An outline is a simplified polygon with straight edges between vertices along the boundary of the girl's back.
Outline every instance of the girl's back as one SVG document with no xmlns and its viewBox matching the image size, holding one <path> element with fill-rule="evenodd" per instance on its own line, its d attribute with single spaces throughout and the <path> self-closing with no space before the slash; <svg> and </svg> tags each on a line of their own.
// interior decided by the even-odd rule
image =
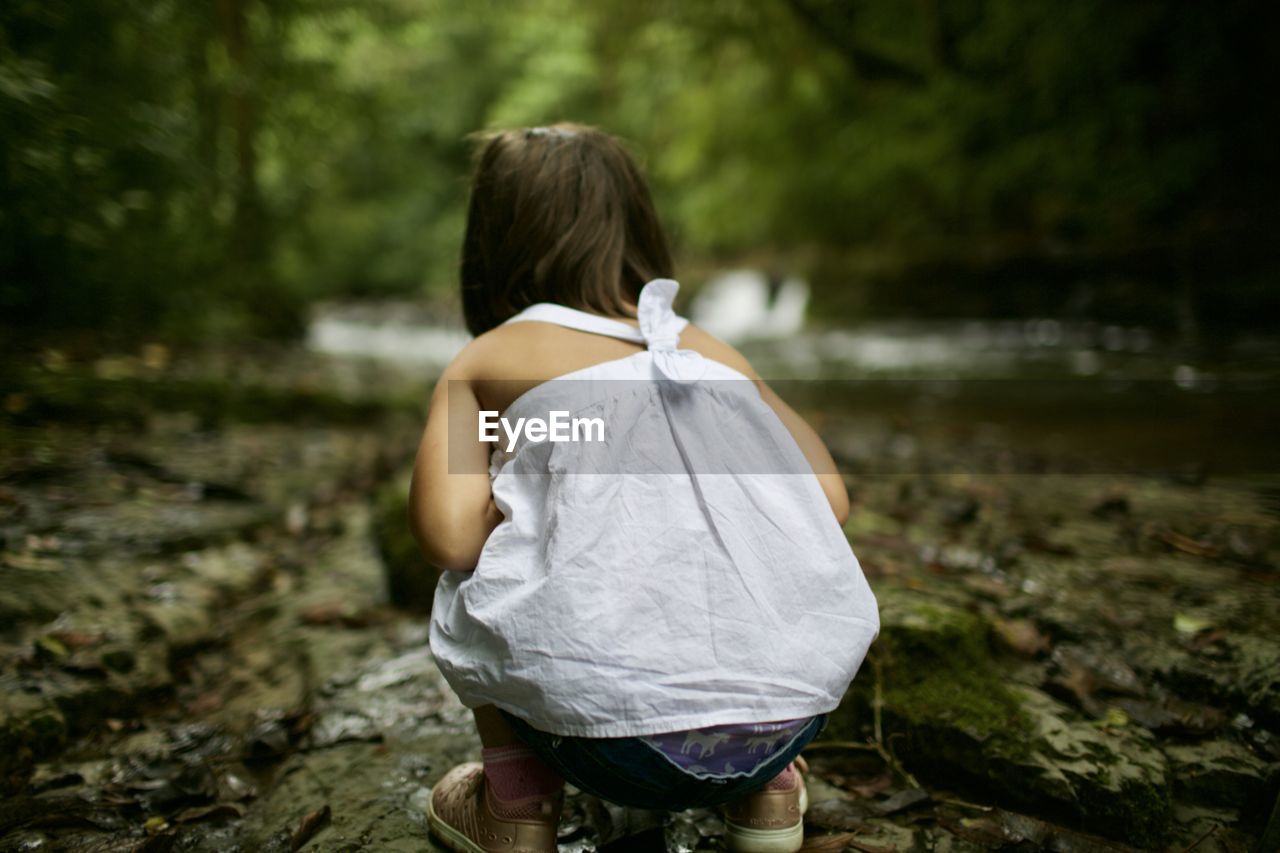
<svg viewBox="0 0 1280 853">
<path fill-rule="evenodd" d="M 475 406 L 503 404 L 514 420 L 562 412 L 592 416 L 602 422 L 600 441 L 555 445 L 541 438 L 496 447 L 489 462 L 490 489 L 501 520 L 487 537 L 474 574 L 448 573 L 438 585 L 430 640 L 442 669 L 468 704 L 492 703 L 544 731 L 587 737 L 630 737 L 724 723 L 764 723 L 823 714 L 837 703 L 877 630 L 874 601 L 808 461 L 757 382 L 727 364 L 679 345 L 688 324 L 672 311 L 676 282 L 658 278 L 641 289 L 638 326 L 552 303 L 529 306 L 476 346 L 491 353 L 469 363 L 459 389 L 474 388 Z M 591 338 L 641 338 L 634 346 L 611 346 Z M 542 375 L 512 383 L 518 369 Z"/>
<path fill-rule="evenodd" d="M 467 377 L 475 386 L 478 400 L 483 409 L 503 412 L 519 397 L 540 383 L 600 364 L 629 357 L 645 350 L 643 344 L 544 322 L 506 323 L 478 337 L 463 350 L 450 373 L 450 378 Z M 750 377 L 755 376 L 748 362 L 731 346 L 690 324 L 679 335 L 679 348 L 694 351 Z M 625 318 L 615 318 L 637 328 L 639 323 Z"/>
</svg>

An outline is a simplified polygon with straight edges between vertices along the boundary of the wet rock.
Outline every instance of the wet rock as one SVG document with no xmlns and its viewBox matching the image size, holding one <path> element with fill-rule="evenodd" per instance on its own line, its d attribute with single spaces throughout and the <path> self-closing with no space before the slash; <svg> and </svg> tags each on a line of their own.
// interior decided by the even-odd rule
<svg viewBox="0 0 1280 853">
<path fill-rule="evenodd" d="M 1079 817 L 1091 826 L 1138 843 L 1151 843 L 1168 828 L 1169 784 L 1167 763 L 1149 733 L 1125 726 L 1111 728 L 1076 718 L 1066 706 L 1031 688 L 1018 687 L 1023 709 L 1032 721 L 1032 733 L 1025 744 L 1032 749 L 1026 756 L 1014 759 L 1015 768 L 1011 780 L 1021 777 L 1034 792 L 1061 804 L 1062 811 Z"/>
<path fill-rule="evenodd" d="M 977 519 L 981 510 L 981 503 L 971 495 L 966 494 L 952 497 L 946 500 L 942 505 L 940 510 L 944 523 L 955 526 L 971 524 Z"/>
<path fill-rule="evenodd" d="M 1168 849 L 1201 853 L 1256 853 L 1276 849 L 1275 844 L 1267 844 L 1259 840 L 1256 832 L 1251 834 L 1241 829 L 1242 815 L 1237 809 L 1190 805 L 1184 802 L 1175 802 L 1174 811 L 1175 828 L 1168 841 Z M 1262 815 L 1244 822 L 1254 824 L 1266 817 Z"/>
<path fill-rule="evenodd" d="M 327 623 L 354 627 L 378 621 L 372 611 L 387 604 L 388 594 L 382 563 L 370 533 L 377 517 L 364 505 L 354 505 L 335 514 L 335 526 L 340 532 L 334 536 L 311 559 L 302 586 L 281 603 L 294 615 L 297 621 L 312 624 Z"/>
<path fill-rule="evenodd" d="M 67 725 L 61 710 L 45 696 L 20 689 L 15 679 L 0 677 L 0 794 L 8 794 L 20 789 L 35 761 L 53 753 L 62 747 L 67 737 Z"/>
<path fill-rule="evenodd" d="M 872 818 L 861 826 L 853 838 L 848 839 L 853 850 L 869 851 L 896 851 L 916 849 L 917 832 L 913 827 L 899 825 L 886 818 Z"/>
<path fill-rule="evenodd" d="M 652 849 L 664 843 L 667 851 L 691 851 L 708 845 L 709 840 L 724 835 L 724 822 L 714 809 L 695 809 L 673 814 L 657 832 L 645 826 L 647 822 L 651 827 L 655 819 L 661 824 L 662 813 L 627 810 L 626 824 L 633 830 L 617 849 Z M 585 832 L 560 838 L 561 852 L 578 847 L 583 841 L 574 844 L 574 838 L 590 839 L 591 835 Z M 598 832 L 593 840 L 598 844 L 603 842 L 599 839 L 608 837 L 607 833 Z"/>
<path fill-rule="evenodd" d="M 877 813 L 869 804 L 851 800 L 842 796 L 815 801 L 805 816 L 806 824 L 812 827 L 838 832 L 859 830 L 865 825 L 868 819 Z"/>
<path fill-rule="evenodd" d="M 953 835 L 944 846 L 934 845 L 934 850 L 977 849 L 1051 850 L 1059 853 L 1094 853 L 1101 850 L 1131 850 L 1099 836 L 1079 832 L 1026 815 L 1002 809 L 993 809 L 977 814 L 964 815 L 949 811 L 939 815 L 941 825 Z M 975 848 L 955 847 L 957 839 L 962 843 L 973 844 Z"/>
<path fill-rule="evenodd" d="M 169 599 L 147 603 L 138 607 L 137 612 L 143 623 L 143 636 L 153 641 L 159 641 L 179 652 L 194 649 L 211 641 L 216 637 L 216 614 L 213 606 L 216 599 L 205 590 L 188 590 L 186 595 L 176 592 L 160 594 Z"/>
<path fill-rule="evenodd" d="M 1280 642 L 1272 638 L 1243 633 L 1232 633 L 1221 637 L 1212 646 L 1199 648 L 1155 642 L 1143 637 L 1132 638 L 1127 644 L 1126 655 L 1140 671 L 1145 671 L 1189 700 L 1244 710 L 1271 728 L 1280 728 Z"/>
<path fill-rule="evenodd" d="M 28 563 L 15 564 L 12 553 L 5 553 L 0 558 L 0 571 L 5 572 L 5 582 L 0 585 L 0 622 L 12 625 L 30 621 L 41 621 L 51 619 L 64 609 L 77 592 L 87 592 L 83 588 L 77 589 L 74 573 L 68 571 L 67 560 L 58 559 L 38 568 Z"/>
<path fill-rule="evenodd" d="M 62 517 L 62 531 L 65 536 L 78 542 L 81 553 L 97 554 L 122 549 L 138 552 L 159 552 L 184 550 L 243 537 L 255 530 L 279 520 L 279 512 L 266 506 L 236 502 L 206 502 L 190 505 L 159 503 L 143 499 L 116 503 L 112 506 L 86 508 L 67 512 Z"/>
<path fill-rule="evenodd" d="M 1122 710 L 1135 722 L 1158 734 L 1185 737 L 1204 737 L 1222 728 L 1227 722 L 1227 715 L 1218 708 L 1184 701 L 1172 696 L 1165 696 L 1156 700 L 1121 698 L 1110 700 L 1108 704 Z"/>
<path fill-rule="evenodd" d="M 1275 782 L 1280 781 L 1280 765 L 1265 763 L 1246 747 L 1234 741 L 1219 739 L 1197 743 L 1168 745 L 1164 750 L 1169 760 L 1177 794 L 1193 803 L 1242 809 L 1247 813 L 1259 814 L 1266 810 Z"/>
<path fill-rule="evenodd" d="M 281 758 L 290 751 L 292 738 L 291 721 L 279 714 L 265 714 L 259 716 L 258 721 L 254 724 L 245 737 L 245 743 L 248 758 L 256 760 Z"/>
<path fill-rule="evenodd" d="M 214 590 L 220 595 L 227 597 L 239 596 L 252 591 L 261 585 L 267 571 L 262 551 L 244 542 L 234 542 L 224 547 L 206 549 L 184 553 L 180 561 L 182 567 L 196 581 Z"/>
<path fill-rule="evenodd" d="M 381 488 L 376 496 L 374 531 L 379 553 L 385 569 L 391 600 L 396 605 L 418 611 L 429 612 L 439 572 L 427 564 L 409 528 L 408 513 L 409 473 L 405 472 Z"/>
<path fill-rule="evenodd" d="M 1061 644 L 1054 649 L 1051 657 L 1052 673 L 1045 686 L 1047 691 L 1056 697 L 1076 706 L 1095 717 L 1104 716 L 1110 697 L 1145 697 L 1147 689 L 1135 672 L 1119 657 L 1107 651 L 1075 644 Z"/>
<path fill-rule="evenodd" d="M 245 850 L 267 849 L 281 830 L 292 833 L 309 814 L 329 803 L 332 809 L 329 825 L 318 831 L 312 842 L 319 849 L 355 849 L 387 851 L 422 851 L 427 837 L 425 816 L 413 794 L 427 784 L 427 777 L 442 774 L 445 770 L 421 764 L 414 756 L 393 753 L 374 744 L 341 744 L 328 749 L 289 757 L 280 771 L 277 784 L 248 809 L 240 834 Z"/>
</svg>

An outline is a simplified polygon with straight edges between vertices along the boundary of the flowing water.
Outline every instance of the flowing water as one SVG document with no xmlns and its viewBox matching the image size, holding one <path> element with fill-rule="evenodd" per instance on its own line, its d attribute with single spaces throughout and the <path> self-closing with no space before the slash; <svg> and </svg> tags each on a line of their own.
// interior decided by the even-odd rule
<svg viewBox="0 0 1280 853">
<path fill-rule="evenodd" d="M 793 310 L 771 313 L 761 298 L 716 301 L 741 313 L 725 324 L 759 373 L 773 383 L 783 397 L 828 425 L 823 431 L 838 445 L 859 445 L 858 437 L 891 432 L 900 424 L 972 438 L 976 433 L 1043 453 L 1089 455 L 1096 465 L 1148 470 L 1246 475 L 1280 473 L 1280 448 L 1273 439 L 1280 420 L 1276 403 L 1280 368 L 1280 339 L 1251 338 L 1216 346 L 1189 346 L 1147 328 L 1045 318 L 1018 320 L 884 321 L 845 326 L 829 326 L 816 317 L 796 331 Z M 313 351 L 343 358 L 375 361 L 389 373 L 420 378 L 442 368 L 468 340 L 459 323 L 428 317 L 410 304 L 330 306 L 316 315 L 307 344 Z M 770 328 L 773 319 L 786 328 Z"/>
</svg>

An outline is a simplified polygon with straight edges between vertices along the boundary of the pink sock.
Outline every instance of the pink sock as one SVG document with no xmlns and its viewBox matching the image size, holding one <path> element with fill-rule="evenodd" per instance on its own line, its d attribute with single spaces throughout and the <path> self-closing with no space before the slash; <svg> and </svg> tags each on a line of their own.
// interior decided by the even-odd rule
<svg viewBox="0 0 1280 853">
<path fill-rule="evenodd" d="M 794 784 L 795 775 L 794 765 L 790 764 L 766 786 L 765 790 L 788 790 L 792 788 Z"/>
<path fill-rule="evenodd" d="M 556 794 L 563 786 L 563 779 L 546 765 L 529 749 L 520 745 L 507 746 L 481 749 L 485 777 L 495 799 L 507 802 L 534 797 L 546 797 Z"/>
</svg>

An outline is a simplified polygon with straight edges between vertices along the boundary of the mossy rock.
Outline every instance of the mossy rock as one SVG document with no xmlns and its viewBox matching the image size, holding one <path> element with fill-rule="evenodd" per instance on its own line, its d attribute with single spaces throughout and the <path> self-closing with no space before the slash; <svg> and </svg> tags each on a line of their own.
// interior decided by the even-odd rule
<svg viewBox="0 0 1280 853">
<path fill-rule="evenodd" d="M 940 725 L 980 744 L 993 738 L 1015 736 L 1028 728 L 1016 698 L 998 677 L 989 657 L 987 624 L 977 615 L 961 608 L 902 589 L 890 588 L 878 591 L 882 628 L 867 667 L 852 688 L 854 705 L 870 707 L 872 680 L 867 669 L 880 668 L 885 712 L 906 729 Z"/>
<path fill-rule="evenodd" d="M 409 471 L 404 471 L 380 489 L 375 498 L 373 526 L 374 539 L 385 570 L 389 597 L 393 604 L 410 610 L 430 612 L 439 572 L 425 561 L 409 527 L 408 516 Z"/>
<path fill-rule="evenodd" d="M 68 733 L 66 720 L 57 706 L 41 695 L 27 692 L 4 680 L 0 685 L 0 777 L 0 796 L 10 796 L 22 787 L 35 761 L 59 751 L 65 743 Z"/>
<path fill-rule="evenodd" d="M 1082 719 L 1071 709 L 1039 690 L 1021 686 L 1013 688 L 1032 727 L 1023 747 L 1030 750 L 1006 765 L 1005 789 L 1012 795 L 1025 794 L 1024 804 L 1047 806 L 1046 812 L 1073 816 L 1090 828 L 1144 846 L 1156 845 L 1169 830 L 1171 815 L 1171 782 L 1167 762 L 1149 731 L 1133 726 L 1106 727 L 1093 720 Z"/>
<path fill-rule="evenodd" d="M 1245 814 L 1263 815 L 1270 808 L 1276 783 L 1280 781 L 1280 764 L 1265 762 L 1244 745 L 1228 738 L 1172 744 L 1164 750 L 1170 762 L 1179 798 L 1198 804 L 1242 809 Z"/>
<path fill-rule="evenodd" d="M 992 659 L 986 622 L 977 614 L 916 591 L 888 587 L 879 591 L 882 631 L 863 672 L 855 682 L 829 732 L 835 737 L 850 737 L 854 714 L 864 721 L 872 715 L 877 671 L 879 675 L 883 731 L 898 757 L 923 780 L 951 788 L 969 789 L 1013 807 L 1079 823 L 1091 830 L 1139 844 L 1155 844 L 1167 830 L 1170 818 L 1170 788 L 1166 763 L 1149 734 L 1135 728 L 1103 729 L 1037 689 L 1005 682 Z"/>
</svg>

